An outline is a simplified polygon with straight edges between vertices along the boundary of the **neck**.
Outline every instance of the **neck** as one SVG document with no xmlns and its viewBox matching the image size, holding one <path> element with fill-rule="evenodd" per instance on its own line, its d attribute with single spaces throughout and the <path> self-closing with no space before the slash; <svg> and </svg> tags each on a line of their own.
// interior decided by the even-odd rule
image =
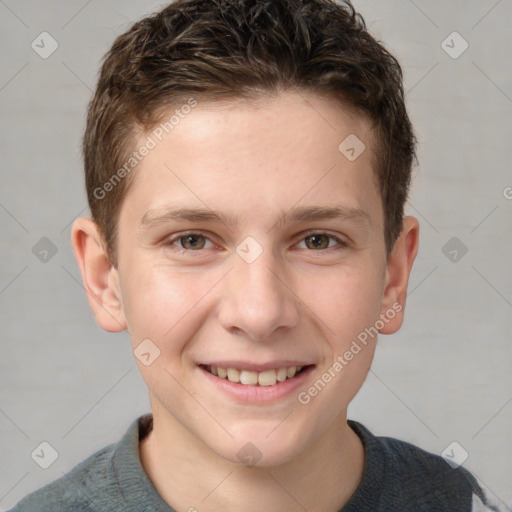
<svg viewBox="0 0 512 512">
<path fill-rule="evenodd" d="M 214 512 L 220 510 L 253 512 L 264 510 L 271 512 L 286 510 L 292 512 L 315 511 L 338 512 L 354 493 L 362 477 L 364 462 L 364 449 L 360 439 L 347 424 L 345 415 L 336 419 L 330 429 L 298 456 L 291 460 L 278 466 L 260 467 L 248 467 L 230 462 L 214 453 L 176 422 L 169 424 L 169 416 L 156 414 L 153 408 L 153 429 L 140 444 L 140 455 L 143 466 L 158 493 L 167 504 L 178 511 Z"/>
</svg>

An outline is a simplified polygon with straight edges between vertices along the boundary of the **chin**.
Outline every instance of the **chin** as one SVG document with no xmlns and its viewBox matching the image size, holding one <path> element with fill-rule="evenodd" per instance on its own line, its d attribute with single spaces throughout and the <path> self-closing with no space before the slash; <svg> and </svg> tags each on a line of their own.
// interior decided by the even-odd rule
<svg viewBox="0 0 512 512">
<path fill-rule="evenodd" d="M 297 458 L 305 448 L 307 437 L 303 434 L 289 432 L 281 425 L 276 428 L 275 424 L 267 428 L 262 428 L 261 423 L 251 428 L 239 428 L 234 438 L 230 440 L 229 445 L 211 447 L 218 455 L 232 463 L 248 467 L 276 467 L 287 463 Z"/>
</svg>

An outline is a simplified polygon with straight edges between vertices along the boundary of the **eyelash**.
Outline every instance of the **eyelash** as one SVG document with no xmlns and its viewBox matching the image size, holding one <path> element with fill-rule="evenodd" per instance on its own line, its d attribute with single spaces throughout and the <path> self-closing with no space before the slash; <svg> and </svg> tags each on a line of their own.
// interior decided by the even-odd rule
<svg viewBox="0 0 512 512">
<path fill-rule="evenodd" d="M 182 233 L 166 241 L 164 245 L 171 247 L 173 251 L 175 251 L 181 254 L 186 253 L 193 253 L 195 252 L 200 253 L 205 249 L 192 250 L 194 249 L 187 249 L 174 245 L 174 242 L 191 235 L 200 236 L 214 243 L 207 234 L 199 231 L 192 231 L 190 232 Z M 337 242 L 337 246 L 316 250 L 305 248 L 310 252 L 323 252 L 329 250 L 340 250 L 346 248 L 349 244 L 345 241 L 327 232 L 319 231 L 310 231 L 301 234 L 302 238 L 300 240 L 301 243 L 306 239 L 311 237 L 314 235 L 324 235 Z"/>
</svg>

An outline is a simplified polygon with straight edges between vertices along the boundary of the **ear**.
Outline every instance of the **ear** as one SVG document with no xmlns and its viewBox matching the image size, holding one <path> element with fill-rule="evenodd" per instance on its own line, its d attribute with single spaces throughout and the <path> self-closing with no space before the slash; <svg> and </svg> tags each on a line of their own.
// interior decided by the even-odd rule
<svg viewBox="0 0 512 512">
<path fill-rule="evenodd" d="M 383 328 L 378 330 L 382 334 L 391 334 L 399 330 L 403 321 L 409 276 L 418 250 L 419 240 L 419 224 L 416 218 L 412 217 L 405 217 L 403 221 L 403 228 L 401 233 L 395 243 L 386 265 L 386 272 L 385 285 L 381 307 L 381 318 L 384 324 Z"/>
<path fill-rule="evenodd" d="M 108 259 L 103 239 L 96 223 L 90 218 L 81 217 L 74 221 L 71 232 L 71 240 L 75 256 L 79 266 L 87 296 L 97 322 L 104 330 L 111 332 L 120 332 L 126 329 L 127 325 L 122 305 L 118 271 Z"/>
</svg>

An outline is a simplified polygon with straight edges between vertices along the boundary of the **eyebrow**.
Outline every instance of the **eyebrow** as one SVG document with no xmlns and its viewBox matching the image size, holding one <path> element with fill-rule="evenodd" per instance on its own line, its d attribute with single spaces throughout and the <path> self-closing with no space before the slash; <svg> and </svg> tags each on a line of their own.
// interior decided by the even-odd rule
<svg viewBox="0 0 512 512">
<path fill-rule="evenodd" d="M 235 226 L 238 222 L 238 218 L 232 216 L 226 215 L 221 212 L 202 207 L 194 208 L 175 207 L 170 206 L 166 208 L 151 210 L 145 213 L 140 222 L 139 229 L 144 229 L 169 222 L 178 222 L 182 221 L 197 222 L 219 222 L 229 227 Z M 290 211 L 281 213 L 277 225 L 281 225 L 286 222 L 295 223 L 302 221 L 310 221 L 331 219 L 350 220 L 359 222 L 363 221 L 370 225 L 372 224 L 370 216 L 364 210 L 357 208 L 342 206 L 326 206 L 314 205 L 305 207 L 294 207 Z"/>
</svg>

